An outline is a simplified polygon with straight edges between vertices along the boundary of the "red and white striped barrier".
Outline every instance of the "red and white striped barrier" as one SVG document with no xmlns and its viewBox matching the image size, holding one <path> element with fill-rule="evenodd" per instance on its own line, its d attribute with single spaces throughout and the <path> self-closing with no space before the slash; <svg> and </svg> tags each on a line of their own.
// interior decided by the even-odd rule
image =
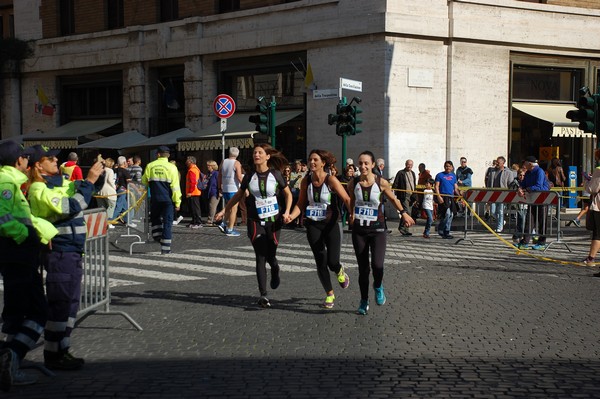
<svg viewBox="0 0 600 399">
<path fill-rule="evenodd" d="M 96 212 L 84 214 L 84 218 L 87 230 L 87 239 L 92 238 L 104 236 L 107 234 L 108 227 L 107 220 L 107 212 L 103 209 L 98 209 Z"/>
<path fill-rule="evenodd" d="M 559 196 L 556 192 L 549 191 L 531 192 L 525 192 L 524 198 L 518 195 L 517 191 L 485 190 L 467 190 L 463 195 L 464 200 L 471 203 L 498 203 L 519 204 L 542 205 L 557 205 Z"/>
</svg>

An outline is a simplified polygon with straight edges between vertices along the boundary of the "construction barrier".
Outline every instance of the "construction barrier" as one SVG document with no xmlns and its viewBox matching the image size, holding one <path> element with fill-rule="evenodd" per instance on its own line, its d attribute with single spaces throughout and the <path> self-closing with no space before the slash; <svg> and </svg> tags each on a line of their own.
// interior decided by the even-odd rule
<svg viewBox="0 0 600 399">
<path fill-rule="evenodd" d="M 79 323 L 92 314 L 111 315 L 120 315 L 124 317 L 137 329 L 141 331 L 141 326 L 130 317 L 127 313 L 119 311 L 110 311 L 109 253 L 108 226 L 108 218 L 105 208 L 98 208 L 96 209 L 88 209 L 83 212 L 87 230 L 87 235 L 85 243 L 83 261 L 83 272 L 80 302 L 80 307 L 77 316 L 77 323 Z"/>
<path fill-rule="evenodd" d="M 505 189 L 470 189 L 463 193 L 463 200 L 471 206 L 468 207 L 479 215 L 484 213 L 486 204 L 502 204 L 507 208 L 502 211 L 509 223 L 508 229 L 514 237 L 523 238 L 530 238 L 537 235 L 547 237 L 553 236 L 556 231 L 556 239 L 550 242 L 546 240 L 546 245 L 539 249 L 547 250 L 551 245 L 562 244 L 570 251 L 569 247 L 562 239 L 560 216 L 561 201 L 559 199 L 560 195 L 555 191 L 525 192 L 525 196 L 519 196 L 517 191 Z M 476 221 L 472 215 L 465 214 L 464 237 L 456 242 L 469 241 L 473 243 L 467 236 L 469 231 L 474 231 L 476 223 L 480 223 L 478 217 Z M 512 227 L 512 221 L 517 222 Z M 556 208 L 556 213 L 551 211 Z M 505 226 L 501 226 L 503 230 Z"/>
</svg>

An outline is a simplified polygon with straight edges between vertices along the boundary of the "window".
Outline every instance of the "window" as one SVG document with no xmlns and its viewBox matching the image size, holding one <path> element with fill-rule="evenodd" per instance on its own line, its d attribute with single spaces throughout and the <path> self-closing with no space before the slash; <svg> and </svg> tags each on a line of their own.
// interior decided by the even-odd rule
<svg viewBox="0 0 600 399">
<path fill-rule="evenodd" d="M 513 75 L 513 99 L 555 101 L 577 101 L 578 94 L 578 90 L 582 85 L 582 74 L 581 70 L 524 66 L 515 65 Z"/>
<path fill-rule="evenodd" d="M 223 13 L 235 11 L 240 10 L 240 0 L 219 0 L 218 7 L 218 13 Z"/>
<path fill-rule="evenodd" d="M 178 0 L 160 0 L 160 21 L 163 22 L 170 21 L 178 19 Z"/>
<path fill-rule="evenodd" d="M 107 0 L 107 28 L 112 29 L 124 27 L 124 0 Z"/>
<path fill-rule="evenodd" d="M 61 79 L 61 98 L 63 106 L 63 115 L 67 121 L 91 118 L 109 118 L 122 117 L 123 97 L 122 82 L 114 75 L 94 77 L 86 76 L 66 77 Z"/>
<path fill-rule="evenodd" d="M 75 27 L 74 4 L 74 0 L 60 0 L 59 5 L 59 9 L 60 31 L 61 35 L 70 35 L 75 33 Z"/>
<path fill-rule="evenodd" d="M 4 21 L 3 15 L 0 14 L 0 38 L 4 38 L 4 25 L 3 21 Z"/>
<path fill-rule="evenodd" d="M 160 134 L 172 131 L 181 128 L 185 126 L 185 108 L 183 68 L 175 67 L 167 67 L 158 70 L 158 79 L 156 83 L 157 103 L 158 104 L 156 133 Z"/>
<path fill-rule="evenodd" d="M 10 14 L 12 15 L 9 15 L 9 37 L 14 38 L 15 36 L 15 30 L 14 19 L 14 15 Z"/>
</svg>

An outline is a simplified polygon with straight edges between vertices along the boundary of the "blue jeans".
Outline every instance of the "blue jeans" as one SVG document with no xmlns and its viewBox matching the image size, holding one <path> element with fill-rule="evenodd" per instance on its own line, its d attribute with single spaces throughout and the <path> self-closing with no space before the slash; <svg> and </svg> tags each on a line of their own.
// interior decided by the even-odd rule
<svg viewBox="0 0 600 399">
<path fill-rule="evenodd" d="M 116 203 L 112 217 L 112 219 L 114 219 L 118 217 L 121 213 L 127 210 L 127 195 L 125 190 L 121 190 L 117 191 L 117 198 Z M 129 213 L 124 214 L 124 220 L 128 225 L 129 221 Z"/>
<path fill-rule="evenodd" d="M 453 213 L 451 208 L 449 206 L 446 210 L 446 212 L 443 217 L 438 226 L 438 233 L 443 236 L 445 235 L 449 235 L 451 231 L 453 217 Z"/>
<path fill-rule="evenodd" d="M 424 209 L 425 212 L 427 216 L 427 218 L 425 226 L 424 235 L 429 235 L 431 226 L 432 226 L 433 220 L 433 210 L 428 209 Z"/>
<path fill-rule="evenodd" d="M 496 218 L 497 223 L 496 227 L 496 231 L 502 231 L 504 224 L 504 204 L 502 203 L 497 203 L 495 207 L 494 213 L 494 217 Z"/>
</svg>

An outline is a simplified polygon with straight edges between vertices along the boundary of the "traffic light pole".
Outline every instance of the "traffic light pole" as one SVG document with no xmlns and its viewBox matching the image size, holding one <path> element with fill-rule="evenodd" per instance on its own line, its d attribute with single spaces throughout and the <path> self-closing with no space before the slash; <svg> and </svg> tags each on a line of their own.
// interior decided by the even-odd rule
<svg viewBox="0 0 600 399">
<path fill-rule="evenodd" d="M 275 96 L 272 96 L 272 98 L 271 102 L 269 106 L 270 107 L 269 118 L 269 126 L 271 141 L 271 146 L 276 149 L 276 105 Z"/>
</svg>

